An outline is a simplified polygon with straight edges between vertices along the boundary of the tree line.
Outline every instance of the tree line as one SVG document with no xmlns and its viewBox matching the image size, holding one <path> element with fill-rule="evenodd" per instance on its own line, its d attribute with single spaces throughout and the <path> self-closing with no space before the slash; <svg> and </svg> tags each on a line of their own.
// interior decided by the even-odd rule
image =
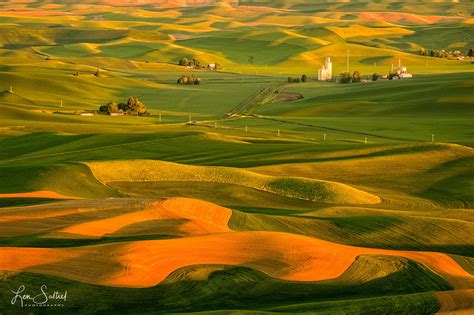
<svg viewBox="0 0 474 315">
<path fill-rule="evenodd" d="M 424 48 L 419 51 L 420 56 L 427 56 L 441 58 L 452 58 L 463 57 L 464 53 L 463 52 L 459 50 L 451 51 L 447 51 L 443 49 L 439 50 L 429 50 Z M 468 49 L 470 50 L 466 53 L 467 57 L 474 57 L 474 50 L 472 49 Z"/>
<path fill-rule="evenodd" d="M 100 106 L 99 111 L 101 113 L 110 114 L 119 114 L 135 116 L 146 116 L 150 114 L 146 107 L 138 98 L 134 96 L 130 96 L 126 103 L 117 103 L 113 101 L 106 104 Z"/>
<path fill-rule="evenodd" d="M 294 83 L 307 82 L 307 78 L 308 79 L 306 74 L 304 74 L 300 77 L 302 78 L 296 77 L 297 78 L 293 77 L 288 77 L 288 83 Z"/>
</svg>

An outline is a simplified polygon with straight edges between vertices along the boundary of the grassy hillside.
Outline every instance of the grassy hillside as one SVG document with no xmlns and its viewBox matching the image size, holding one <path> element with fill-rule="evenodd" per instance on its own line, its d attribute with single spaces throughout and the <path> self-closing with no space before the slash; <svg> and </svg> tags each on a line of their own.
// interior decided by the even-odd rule
<svg viewBox="0 0 474 315">
<path fill-rule="evenodd" d="M 135 1 L 26 1 L 6 0 L 0 6 L 0 258 L 0 309 L 0 313 L 37 312 L 153 314 L 160 313 L 259 314 L 279 313 L 414 314 L 472 310 L 473 279 L 474 131 L 474 59 L 465 55 L 474 46 L 473 5 L 468 1 L 336 1 L 242 0 L 238 2 L 225 0 Z M 34 293 L 45 283 L 49 290 L 68 291 L 67 301 L 58 309 L 11 306 L 12 292 L 24 283 L 27 293 Z M 109 102 L 125 102 L 134 95 L 147 106 L 150 116 L 80 116 Z M 331 57 L 335 77 L 345 70 L 362 72 L 363 83 L 316 82 L 317 72 L 327 56 Z M 412 80 L 371 80 L 372 73 L 386 74 L 400 62 L 413 76 Z M 420 56 L 422 50 L 460 50 L 466 58 Z M 201 79 L 198 85 L 177 84 L 182 75 Z M 199 60 L 200 69 L 178 65 L 183 58 Z M 299 78 L 306 74 L 306 82 L 288 83 L 288 77 Z M 205 67 L 218 63 L 217 72 Z"/>
<path fill-rule="evenodd" d="M 399 57 L 415 73 L 427 73 L 473 71 L 470 62 L 418 56 L 419 49 L 459 49 L 465 52 L 472 47 L 474 35 L 469 23 L 473 8 L 467 3 L 417 1 L 367 3 L 363 1 L 314 3 L 309 1 L 290 2 L 284 1 L 242 2 L 240 6 L 161 7 L 157 5 L 137 7 L 131 11 L 122 6 L 114 6 L 109 2 L 101 5 L 93 1 L 83 6 L 75 6 L 72 2 L 49 6 L 41 1 L 35 1 L 17 8 L 12 4 L 1 11 L 2 30 L 0 44 L 7 53 L 33 51 L 39 57 L 85 65 L 91 64 L 95 58 L 110 58 L 107 63 L 94 61 L 95 65 L 119 70 L 130 69 L 132 61 L 177 63 L 181 57 L 198 58 L 204 63 L 218 62 L 228 71 L 234 72 L 276 74 L 302 74 L 315 75 L 325 56 L 333 56 L 336 74 L 345 70 L 346 50 L 351 50 L 351 65 L 365 73 L 373 70 L 373 62 L 367 63 L 367 59 L 378 60 L 378 66 L 387 73 L 392 63 L 397 63 Z M 7 56 L 1 58 L 9 64 L 13 60 Z M 14 24 L 22 24 L 23 28 L 16 28 Z"/>
<path fill-rule="evenodd" d="M 339 311 L 343 309 L 351 310 L 354 314 L 361 313 L 367 308 L 393 312 L 403 312 L 408 310 L 420 314 L 436 311 L 439 307 L 436 300 L 429 291 L 449 288 L 449 286 L 429 271 L 413 263 L 401 262 L 400 271 L 388 277 L 348 287 L 343 284 L 345 279 L 350 278 L 351 269 L 342 279 L 323 284 L 308 284 L 282 281 L 271 278 L 264 274 L 247 268 L 239 267 L 201 266 L 183 269 L 176 272 L 168 278 L 166 284 L 146 289 L 127 289 L 95 286 L 54 277 L 41 277 L 33 274 L 23 273 L 6 279 L 5 285 L 14 289 L 20 283 L 29 283 L 33 287 L 47 280 L 50 287 L 59 290 L 67 286 L 70 296 L 85 296 L 81 301 L 69 303 L 71 310 L 76 310 L 80 313 L 94 312 L 97 307 L 96 301 L 110 301 L 101 305 L 102 311 L 108 313 L 126 310 L 130 313 L 175 312 L 190 312 L 223 310 L 227 313 L 239 310 L 239 313 L 254 308 L 259 308 L 261 312 L 269 311 L 300 312 L 306 309 L 316 312 Z M 413 277 L 420 277 L 424 278 L 419 283 L 401 287 L 400 284 Z M 397 264 L 397 262 L 385 262 L 383 258 L 368 258 L 376 264 Z M 174 297 L 186 294 L 193 298 L 187 300 L 181 300 Z M 159 300 L 151 303 L 147 296 L 161 296 Z M 208 281 L 193 278 L 194 274 L 202 274 Z M 366 259 L 362 259 L 357 264 L 363 264 Z M 224 293 L 225 299 L 221 299 Z M 389 296 L 383 297 L 383 293 Z"/>
</svg>

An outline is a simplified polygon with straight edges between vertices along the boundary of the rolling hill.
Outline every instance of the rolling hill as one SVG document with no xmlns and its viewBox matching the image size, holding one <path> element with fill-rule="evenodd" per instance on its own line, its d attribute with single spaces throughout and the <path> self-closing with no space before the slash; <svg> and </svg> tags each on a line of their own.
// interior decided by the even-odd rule
<svg viewBox="0 0 474 315">
<path fill-rule="evenodd" d="M 474 58 L 467 53 L 474 48 L 473 5 L 470 1 L 386 0 L 375 1 L 205 0 L 85 0 L 3 0 L 0 5 L 0 302 L 0 314 L 38 313 L 99 314 L 429 314 L 438 313 L 469 314 L 474 311 L 474 192 Z M 128 115 L 125 102 L 134 95 L 146 106 L 149 116 Z M 327 82 L 316 80 L 325 57 L 332 58 L 334 80 Z M 400 64 L 414 77 L 392 81 L 382 77 Z M 340 73 L 360 71 L 361 82 L 340 84 Z M 44 289 L 52 294 L 44 305 L 26 298 Z M 105 104 L 126 109 L 111 116 L 97 110 Z M 22 287 L 26 296 L 13 296 Z M 373 82 L 373 73 L 382 75 Z"/>
</svg>

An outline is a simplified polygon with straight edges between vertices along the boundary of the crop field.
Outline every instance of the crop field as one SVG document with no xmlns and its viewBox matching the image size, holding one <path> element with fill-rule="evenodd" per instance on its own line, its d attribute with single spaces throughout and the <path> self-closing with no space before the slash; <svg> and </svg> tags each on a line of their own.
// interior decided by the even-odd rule
<svg viewBox="0 0 474 315">
<path fill-rule="evenodd" d="M 375 314 L 474 314 L 474 4 L 466 0 L 340 1 L 232 0 L 86 0 L 0 0 L 0 314 Z M 318 71 L 331 56 L 333 80 L 318 80 Z M 347 71 L 352 83 L 341 84 Z"/>
</svg>

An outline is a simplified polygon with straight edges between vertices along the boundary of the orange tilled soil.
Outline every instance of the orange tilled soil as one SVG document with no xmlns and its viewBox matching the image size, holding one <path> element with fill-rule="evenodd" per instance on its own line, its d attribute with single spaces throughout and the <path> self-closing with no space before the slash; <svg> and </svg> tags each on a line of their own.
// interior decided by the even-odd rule
<svg viewBox="0 0 474 315">
<path fill-rule="evenodd" d="M 405 257 L 423 264 L 446 279 L 453 287 L 461 289 L 474 287 L 474 277 L 467 273 L 449 256 L 441 253 L 400 251 L 363 248 L 344 245 L 304 236 L 277 232 L 228 232 L 224 233 L 165 240 L 140 241 L 73 248 L 56 249 L 0 248 L 0 270 L 25 271 L 54 275 L 101 285 L 136 287 L 146 287 L 158 284 L 174 271 L 185 266 L 209 264 L 241 265 L 259 270 L 277 278 L 300 281 L 317 281 L 336 278 L 346 271 L 359 255 L 389 255 Z"/>
<path fill-rule="evenodd" d="M 232 210 L 204 201 L 185 198 L 173 198 L 165 200 L 124 199 L 90 200 L 78 200 L 6 209 L 0 214 L 0 236 L 10 236 L 25 235 L 37 233 L 47 233 L 50 238 L 54 234 L 61 233 L 61 237 L 73 236 L 96 237 L 120 235 L 163 234 L 182 236 L 229 232 L 228 223 L 232 214 Z"/>
<path fill-rule="evenodd" d="M 160 233 L 165 233 L 184 236 L 214 233 L 227 232 L 231 231 L 228 226 L 232 213 L 231 209 L 224 208 L 214 204 L 194 199 L 180 198 L 173 198 L 154 202 L 147 206 L 146 209 L 113 217 L 70 226 L 58 231 L 60 232 L 98 237 L 108 234 L 113 234 L 121 229 L 136 223 L 155 221 L 169 222 L 168 226 L 162 225 L 159 230 Z"/>
<path fill-rule="evenodd" d="M 62 195 L 57 193 L 53 191 L 32 191 L 34 192 L 16 193 L 0 194 L 0 198 L 37 198 L 56 199 L 77 199 L 77 197 L 71 197 Z"/>
<path fill-rule="evenodd" d="M 443 314 L 455 314 L 459 315 L 463 314 L 470 315 L 474 314 L 474 289 L 467 289 L 465 290 L 456 290 L 450 291 L 436 292 L 435 295 L 438 300 L 440 307 L 438 313 Z"/>
</svg>

